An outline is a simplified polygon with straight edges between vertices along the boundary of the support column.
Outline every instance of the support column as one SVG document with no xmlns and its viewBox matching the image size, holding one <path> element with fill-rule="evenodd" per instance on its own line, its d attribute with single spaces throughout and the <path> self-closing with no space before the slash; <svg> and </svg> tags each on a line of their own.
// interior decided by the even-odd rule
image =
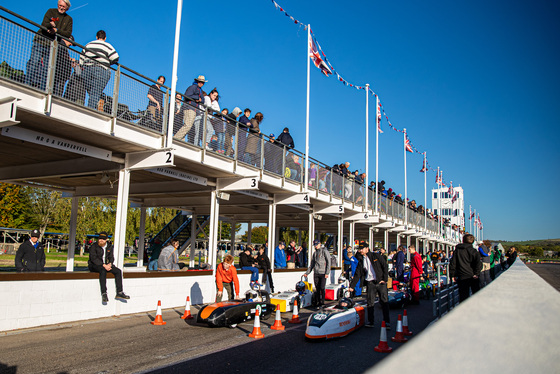
<svg viewBox="0 0 560 374">
<path fill-rule="evenodd" d="M 248 246 L 250 244 L 251 244 L 252 225 L 252 223 L 250 220 L 248 223 L 247 241 Z"/>
<path fill-rule="evenodd" d="M 235 248 L 235 236 L 236 232 L 235 229 L 236 225 L 236 221 L 232 221 L 231 225 L 230 240 L 230 245 L 231 251 L 229 254 L 233 255 L 233 252 Z"/>
<path fill-rule="evenodd" d="M 384 230 L 384 242 L 386 253 L 389 254 L 389 232 L 388 230 Z"/>
<path fill-rule="evenodd" d="M 409 248 L 411 244 L 411 237 L 412 236 L 408 235 L 406 237 L 407 248 L 407 252 L 406 250 L 407 255 L 406 257 L 408 262 L 410 262 L 410 252 Z"/>
<path fill-rule="evenodd" d="M 396 236 L 396 243 L 397 249 L 400 245 L 400 235 L 397 231 Z"/>
<path fill-rule="evenodd" d="M 196 212 L 193 211 L 191 217 L 191 228 L 190 245 L 189 266 L 190 268 L 194 268 L 195 264 L 195 260 L 194 260 L 196 253 L 196 236 L 198 220 Z"/>
<path fill-rule="evenodd" d="M 349 242 L 352 244 L 350 244 L 354 251 L 355 235 L 355 223 L 354 221 L 350 221 L 349 224 Z"/>
<path fill-rule="evenodd" d="M 75 247 L 76 239 L 77 223 L 79 203 L 79 198 L 75 197 L 71 197 L 71 211 L 70 220 L 68 249 L 67 258 L 67 263 L 66 272 L 73 272 L 74 266 Z"/>
<path fill-rule="evenodd" d="M 370 247 L 372 251 L 375 247 L 374 242 L 374 238 L 373 227 L 369 227 L 368 232 L 368 242 L 370 246 Z"/>
<path fill-rule="evenodd" d="M 419 238 L 417 237 L 415 237 L 415 247 L 417 251 L 417 253 L 423 254 L 420 252 L 419 243 Z"/>
<path fill-rule="evenodd" d="M 314 252 L 313 241 L 314 240 L 315 228 L 314 220 L 312 211 L 307 215 L 309 216 L 308 239 L 308 263 L 310 263 Z"/>
<path fill-rule="evenodd" d="M 208 262 L 211 264 L 213 272 L 215 272 L 217 264 L 216 263 L 217 237 L 217 228 L 219 220 L 219 200 L 217 197 L 217 190 L 212 190 L 210 198 L 210 208 L 211 206 L 210 215 L 210 224 L 208 246 Z"/>
<path fill-rule="evenodd" d="M 272 272 L 274 272 L 274 263 L 275 257 L 274 257 L 276 245 L 277 238 L 276 223 L 276 205 L 273 201 L 269 201 L 269 206 L 268 229 L 268 241 L 269 245 L 267 254 L 271 262 Z"/>
<path fill-rule="evenodd" d="M 343 245 L 344 227 L 344 221 L 342 216 L 341 215 L 338 219 L 337 236 L 337 242 L 339 254 L 339 258 L 341 258 L 342 254 Z M 338 262 L 341 264 L 342 266 L 342 262 Z"/>
<path fill-rule="evenodd" d="M 121 169 L 119 172 L 119 176 L 117 200 L 114 240 L 114 248 L 116 264 L 115 265 L 122 270 L 123 269 L 124 261 L 127 217 L 130 180 L 131 171 L 128 169 Z"/>
<path fill-rule="evenodd" d="M 140 210 L 139 234 L 138 247 L 138 256 L 137 267 L 142 267 L 144 266 L 143 262 L 145 247 L 145 234 L 146 212 L 146 207 L 141 207 Z"/>
</svg>

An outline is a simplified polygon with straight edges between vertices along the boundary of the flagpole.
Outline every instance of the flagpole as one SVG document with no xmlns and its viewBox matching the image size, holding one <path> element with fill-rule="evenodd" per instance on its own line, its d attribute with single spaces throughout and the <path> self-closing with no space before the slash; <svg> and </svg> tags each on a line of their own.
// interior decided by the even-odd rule
<svg viewBox="0 0 560 374">
<path fill-rule="evenodd" d="M 438 232 L 441 237 L 441 215 L 440 196 L 440 191 L 442 179 L 441 176 L 440 167 L 438 167 L 438 183 L 437 196 L 438 216 Z"/>
<path fill-rule="evenodd" d="M 368 179 L 369 175 L 369 94 L 369 84 L 366 84 L 366 123 L 366 155 L 365 180 L 363 181 L 365 188 L 364 187 L 365 195 L 365 211 L 369 210 L 368 209 L 369 199 L 369 183 Z"/>
<path fill-rule="evenodd" d="M 173 136 L 175 105 L 175 100 L 177 80 L 178 60 L 179 43 L 180 35 L 180 30 L 182 11 L 182 4 L 183 0 L 178 0 L 177 5 L 176 27 L 175 34 L 174 53 L 173 58 L 172 77 L 171 92 L 171 96 L 169 100 L 169 114 L 167 128 L 167 132 L 166 147 L 169 148 L 172 146 Z"/>
<path fill-rule="evenodd" d="M 376 152 L 375 179 L 375 212 L 378 216 L 379 212 L 378 206 L 379 204 L 379 189 L 378 165 L 379 151 L 378 153 L 379 145 L 379 125 L 380 127 L 379 119 L 380 115 L 379 110 L 379 99 L 377 95 L 375 95 L 376 99 L 376 116 L 375 120 L 376 124 Z"/>
<path fill-rule="evenodd" d="M 424 163 L 423 167 L 424 171 L 424 177 L 425 197 L 424 210 L 425 226 L 424 228 L 426 233 L 427 229 L 427 171 L 426 152 L 424 152 Z"/>
<path fill-rule="evenodd" d="M 406 132 L 406 128 L 404 128 L 403 131 L 404 141 L 403 145 L 404 151 L 404 170 L 405 190 L 405 197 L 404 201 L 405 213 L 405 227 L 408 228 L 408 219 L 407 198 L 407 175 L 406 152 L 407 152 L 406 147 L 406 138 L 407 140 Z"/>
<path fill-rule="evenodd" d="M 472 212 L 471 208 L 472 208 L 470 204 L 469 207 L 469 233 L 472 233 Z"/>
<path fill-rule="evenodd" d="M 306 134 L 305 157 L 305 172 L 304 187 L 304 191 L 308 191 L 309 169 L 309 126 L 310 88 L 310 51 L 311 31 L 310 24 L 308 24 L 307 53 L 307 94 L 306 117 Z"/>
</svg>

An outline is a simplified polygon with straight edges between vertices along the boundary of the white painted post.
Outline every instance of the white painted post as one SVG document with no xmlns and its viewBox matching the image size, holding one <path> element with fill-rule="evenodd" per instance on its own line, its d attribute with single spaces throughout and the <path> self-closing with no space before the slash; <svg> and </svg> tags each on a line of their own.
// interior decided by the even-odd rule
<svg viewBox="0 0 560 374">
<path fill-rule="evenodd" d="M 145 247 L 145 234 L 146 212 L 146 207 L 141 206 L 140 211 L 139 233 L 138 246 L 138 254 L 137 267 L 142 267 L 144 266 L 143 262 Z"/>
<path fill-rule="evenodd" d="M 73 272 L 74 266 L 75 247 L 76 239 L 77 223 L 79 204 L 79 197 L 71 197 L 71 211 L 70 220 L 68 250 L 67 257 L 67 261 L 66 272 Z"/>
<path fill-rule="evenodd" d="M 128 203 L 131 170 L 127 169 L 121 169 L 119 172 L 118 191 L 117 198 L 116 217 L 114 239 L 114 249 L 116 264 L 116 266 L 122 270 L 124 265 L 124 250 L 125 246 Z M 124 270 L 123 275 L 124 277 Z"/>
</svg>

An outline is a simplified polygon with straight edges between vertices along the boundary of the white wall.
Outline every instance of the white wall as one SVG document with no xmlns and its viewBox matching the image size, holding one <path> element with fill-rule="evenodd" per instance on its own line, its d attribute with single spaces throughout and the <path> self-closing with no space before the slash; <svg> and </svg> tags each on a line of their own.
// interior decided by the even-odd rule
<svg viewBox="0 0 560 374">
<path fill-rule="evenodd" d="M 125 302 L 115 300 L 115 283 L 113 278 L 107 278 L 109 302 L 106 306 L 102 304 L 98 279 L 37 281 L 8 281 L 0 282 L 0 331 L 4 331 L 83 320 L 144 312 L 155 312 L 158 300 L 161 300 L 163 309 L 167 308 L 184 307 L 187 295 L 191 297 L 192 305 L 212 302 L 215 298 L 216 287 L 214 277 L 210 275 L 203 276 L 127 278 L 125 272 L 124 291 L 132 298 Z M 304 271 L 300 272 L 280 272 L 273 275 L 275 291 L 282 291 L 294 288 Z M 249 288 L 250 274 L 239 274 L 241 297 Z M 337 270 L 331 278 L 335 283 L 341 271 Z M 262 274 L 258 274 L 260 282 Z"/>
</svg>

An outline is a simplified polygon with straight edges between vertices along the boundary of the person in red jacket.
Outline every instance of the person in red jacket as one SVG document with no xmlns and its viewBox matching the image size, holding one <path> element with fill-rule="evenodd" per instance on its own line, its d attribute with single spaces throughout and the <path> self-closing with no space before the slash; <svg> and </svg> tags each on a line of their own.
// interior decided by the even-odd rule
<svg viewBox="0 0 560 374">
<path fill-rule="evenodd" d="M 223 262 L 218 265 L 216 271 L 216 281 L 217 291 L 216 302 L 221 302 L 224 288 L 228 291 L 229 300 L 234 300 L 234 287 L 235 289 L 235 298 L 238 299 L 240 287 L 236 269 L 233 265 L 234 259 L 232 255 L 226 255 Z"/>
<path fill-rule="evenodd" d="M 419 304 L 420 296 L 419 288 L 419 284 L 420 280 L 423 280 L 423 269 L 421 255 L 417 253 L 414 245 L 410 245 L 409 249 L 411 256 L 411 266 L 410 281 L 412 294 L 413 298 L 412 302 L 415 304 Z"/>
</svg>

